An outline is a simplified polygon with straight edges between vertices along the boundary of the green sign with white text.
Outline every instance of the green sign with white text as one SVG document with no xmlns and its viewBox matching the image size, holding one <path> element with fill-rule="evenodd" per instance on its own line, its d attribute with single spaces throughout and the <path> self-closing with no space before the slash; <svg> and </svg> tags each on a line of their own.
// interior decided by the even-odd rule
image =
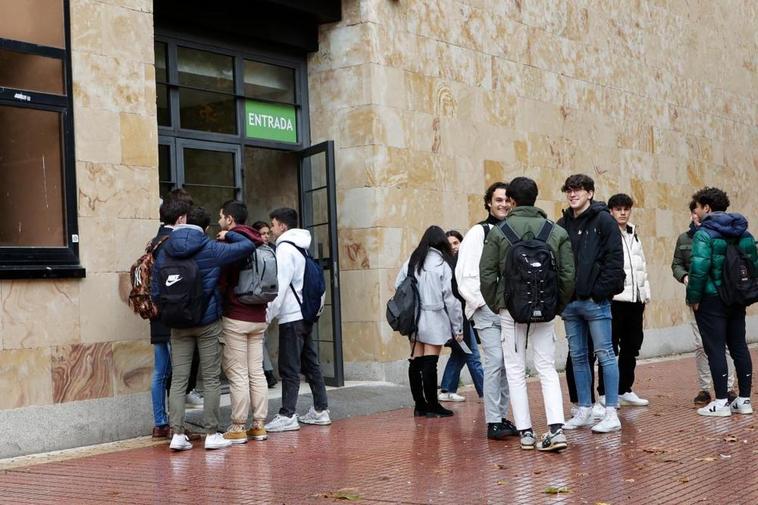
<svg viewBox="0 0 758 505">
<path fill-rule="evenodd" d="M 245 101 L 245 133 L 248 138 L 294 143 L 298 143 L 297 132 L 296 107 L 293 105 L 269 103 L 250 100 Z"/>
</svg>

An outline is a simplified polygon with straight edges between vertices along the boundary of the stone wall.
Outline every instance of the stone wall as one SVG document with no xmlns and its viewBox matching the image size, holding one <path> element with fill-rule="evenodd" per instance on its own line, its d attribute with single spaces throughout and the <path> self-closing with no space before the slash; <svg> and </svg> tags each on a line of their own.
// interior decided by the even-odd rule
<svg viewBox="0 0 758 505">
<path fill-rule="evenodd" d="M 87 269 L 87 278 L 80 280 L 0 280 L 0 424 L 2 428 L 0 457 L 48 449 L 68 447 L 146 433 L 152 421 L 148 404 L 144 405 L 152 368 L 152 353 L 147 324 L 132 313 L 125 303 L 128 283 L 126 272 L 158 225 L 157 130 L 154 68 L 152 0 L 70 0 L 76 166 L 81 264 Z M 145 407 L 129 413 L 114 406 L 141 403 Z"/>
<path fill-rule="evenodd" d="M 630 193 L 636 202 L 634 217 L 647 254 L 654 300 L 646 312 L 646 329 L 655 336 L 678 333 L 681 346 L 662 345 L 659 352 L 687 349 L 683 289 L 672 279 L 669 266 L 676 236 L 687 228 L 689 195 L 704 185 L 717 185 L 729 192 L 733 207 L 754 221 L 758 218 L 758 202 L 753 196 L 757 180 L 758 109 L 755 30 L 756 4 L 747 0 L 718 2 L 673 0 L 623 2 L 584 0 L 344 0 L 342 22 L 322 27 L 319 51 L 309 59 L 312 140 L 336 140 L 344 347 L 348 373 L 394 377 L 408 351 L 407 344 L 384 323 L 384 307 L 398 269 L 429 224 L 462 230 L 483 217 L 481 195 L 490 182 L 523 174 L 538 180 L 541 205 L 554 220 L 566 204 L 559 188 L 567 175 L 581 171 L 595 178 L 599 200 L 619 191 Z"/>
</svg>

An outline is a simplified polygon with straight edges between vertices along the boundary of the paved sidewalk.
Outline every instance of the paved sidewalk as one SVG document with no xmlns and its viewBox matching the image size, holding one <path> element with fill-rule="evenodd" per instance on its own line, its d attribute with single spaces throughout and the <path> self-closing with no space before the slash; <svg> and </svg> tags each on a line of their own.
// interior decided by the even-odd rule
<svg viewBox="0 0 758 505">
<path fill-rule="evenodd" d="M 466 391 L 467 402 L 453 405 L 457 415 L 448 419 L 414 419 L 409 408 L 335 421 L 331 427 L 305 426 L 298 432 L 271 435 L 268 441 L 251 443 L 219 451 L 204 451 L 200 443 L 190 452 L 171 454 L 165 444 L 0 471 L 0 503 L 68 504 L 117 503 L 329 504 L 353 498 L 359 503 L 468 504 L 493 503 L 580 503 L 686 504 L 695 503 L 758 504 L 758 442 L 756 417 L 706 418 L 696 415 L 691 400 L 695 393 L 694 358 L 685 358 L 640 365 L 636 391 L 651 400 L 651 408 L 622 408 L 620 415 L 624 424 L 622 433 L 598 435 L 586 430 L 569 433 L 570 449 L 558 455 L 519 450 L 517 438 L 502 443 L 485 439 L 481 407 L 472 391 Z M 532 382 L 530 388 L 535 429 L 545 430 L 538 383 Z"/>
</svg>

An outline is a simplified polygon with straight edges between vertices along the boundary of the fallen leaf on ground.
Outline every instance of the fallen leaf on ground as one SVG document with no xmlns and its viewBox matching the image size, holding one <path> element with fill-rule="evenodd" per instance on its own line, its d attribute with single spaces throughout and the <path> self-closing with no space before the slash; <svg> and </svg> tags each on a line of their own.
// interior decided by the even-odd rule
<svg viewBox="0 0 758 505">
<path fill-rule="evenodd" d="M 569 493 L 570 491 L 569 487 L 567 486 L 562 486 L 558 487 L 554 486 L 549 486 L 545 488 L 544 493 L 549 494 L 560 494 Z"/>
<path fill-rule="evenodd" d="M 681 460 L 671 457 L 667 457 L 663 458 L 659 461 L 666 463 L 671 463 L 675 462 L 679 463 L 680 461 Z"/>
<path fill-rule="evenodd" d="M 590 475 L 586 472 L 581 472 L 576 474 L 579 477 L 584 477 Z"/>
<path fill-rule="evenodd" d="M 635 481 L 635 479 L 631 478 L 630 479 L 626 479 L 624 480 L 625 482 L 634 483 Z"/>
<path fill-rule="evenodd" d="M 689 482 L 689 478 L 685 476 L 678 479 L 680 483 L 687 483 Z"/>
<path fill-rule="evenodd" d="M 536 471 L 535 469 L 533 473 L 536 475 L 538 475 L 544 472 L 544 470 L 537 469 Z"/>
<path fill-rule="evenodd" d="M 667 450 L 661 448 L 655 447 L 651 447 L 649 448 L 643 448 L 642 451 L 647 453 L 658 454 L 662 454 L 668 451 L 665 451 Z"/>
<path fill-rule="evenodd" d="M 501 479 L 496 482 L 497 485 L 505 485 L 508 483 L 505 480 Z"/>
<path fill-rule="evenodd" d="M 606 502 L 596 502 L 595 505 L 611 505 L 610 503 Z"/>
<path fill-rule="evenodd" d="M 731 454 L 720 454 L 720 457 L 723 459 L 728 459 L 732 457 Z"/>
<path fill-rule="evenodd" d="M 495 467 L 499 469 L 505 469 L 507 468 L 506 465 L 502 464 L 496 464 Z"/>
<path fill-rule="evenodd" d="M 360 496 L 357 489 L 351 488 L 344 488 L 332 492 L 328 492 L 318 495 L 325 498 L 337 499 L 341 500 L 354 501 L 360 500 Z"/>
<path fill-rule="evenodd" d="M 711 462 L 716 461 L 716 458 L 712 457 L 705 457 L 703 458 L 696 458 L 695 461 Z"/>
<path fill-rule="evenodd" d="M 737 437 L 732 435 L 725 436 L 723 440 L 726 442 L 737 442 Z"/>
</svg>

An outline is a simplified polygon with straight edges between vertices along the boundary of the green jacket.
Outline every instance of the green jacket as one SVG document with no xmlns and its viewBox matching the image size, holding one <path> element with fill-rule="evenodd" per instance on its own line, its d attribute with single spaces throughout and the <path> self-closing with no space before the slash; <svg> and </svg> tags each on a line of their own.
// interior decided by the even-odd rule
<svg viewBox="0 0 758 505">
<path fill-rule="evenodd" d="M 678 238 L 676 244 L 671 267 L 674 278 L 679 282 L 683 282 L 683 278 L 688 274 L 691 263 L 692 238 L 697 230 L 693 223 L 689 230 L 681 234 Z"/>
<path fill-rule="evenodd" d="M 718 296 L 718 288 L 722 282 L 724 261 L 728 242 L 735 243 L 740 250 L 747 254 L 758 272 L 758 254 L 754 238 L 747 230 L 747 222 L 743 216 L 735 213 L 713 212 L 705 217 L 700 228 L 694 235 L 692 245 L 692 259 L 689 272 L 686 298 L 688 304 L 698 303 L 706 296 Z"/>
<path fill-rule="evenodd" d="M 511 245 L 499 227 L 494 226 L 487 236 L 480 262 L 480 276 L 481 292 L 489 308 L 497 314 L 500 310 L 505 308 L 504 292 L 507 280 L 503 277 L 506 256 Z M 570 241 L 567 232 L 561 227 L 556 224 L 548 239 L 547 243 L 555 255 L 558 271 L 560 295 L 558 313 L 560 313 L 573 296 L 575 277 L 574 259 Z M 532 206 L 517 206 L 506 217 L 507 222 L 519 236 L 523 236 L 526 232 L 530 232 L 536 237 L 547 217 L 543 210 Z"/>
</svg>

